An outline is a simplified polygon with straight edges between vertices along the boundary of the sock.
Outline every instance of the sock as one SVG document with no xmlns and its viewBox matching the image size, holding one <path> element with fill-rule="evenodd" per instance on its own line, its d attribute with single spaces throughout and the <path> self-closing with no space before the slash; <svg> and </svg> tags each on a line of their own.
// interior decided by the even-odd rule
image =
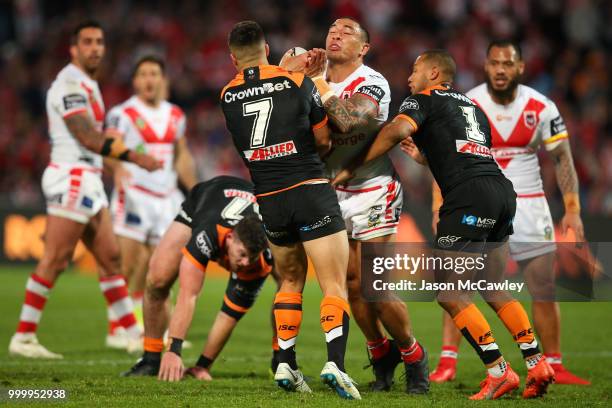
<svg viewBox="0 0 612 408">
<path fill-rule="evenodd" d="M 272 341 L 272 347 L 273 351 L 279 351 L 278 337 L 277 336 L 273 336 Z"/>
<path fill-rule="evenodd" d="M 279 361 L 288 364 L 293 370 L 297 369 L 295 350 L 296 339 L 300 328 L 302 317 L 302 294 L 288 292 L 284 293 L 278 292 L 274 301 L 274 316 L 276 324 L 279 350 Z"/>
<path fill-rule="evenodd" d="M 488 368 L 487 370 L 490 375 L 495 378 L 499 378 L 502 377 L 507 370 L 507 364 L 505 360 L 503 360 L 498 363 L 492 367 Z"/>
<path fill-rule="evenodd" d="M 525 359 L 525 362 L 528 370 L 530 370 L 534 368 L 539 362 L 541 360 L 544 358 L 542 354 L 537 354 L 532 356 Z"/>
<path fill-rule="evenodd" d="M 497 313 L 519 347 L 525 360 L 536 355 L 540 354 L 538 343 L 536 339 L 530 322 L 526 312 L 522 305 L 517 300 L 512 300 L 501 307 Z"/>
<path fill-rule="evenodd" d="M 412 364 L 417 362 L 421 360 L 423 356 L 423 350 L 420 344 L 415 339 L 413 343 L 410 347 L 406 348 L 399 348 L 401 353 L 402 359 L 405 364 Z"/>
<path fill-rule="evenodd" d="M 377 360 L 385 356 L 389 352 L 390 348 L 390 343 L 387 337 L 382 338 L 374 341 L 367 341 L 367 348 L 371 355 L 374 360 Z"/>
<path fill-rule="evenodd" d="M 480 311 L 474 304 L 470 305 L 458 313 L 453 319 L 457 328 L 459 329 L 464 337 L 476 351 L 485 365 L 489 365 L 502 357 L 501 353 L 498 346 L 495 341 L 489 325 L 485 318 Z"/>
<path fill-rule="evenodd" d="M 350 308 L 346 300 L 335 296 L 325 296 L 321 302 L 320 307 L 321 325 L 324 332 L 327 345 L 328 361 L 334 362 L 341 371 L 345 372 L 344 364 L 344 360 L 349 329 L 349 318 Z"/>
<path fill-rule="evenodd" d="M 26 285 L 25 298 L 20 315 L 19 323 L 16 332 L 18 334 L 35 334 L 46 302 L 53 284 L 34 274 L 32 274 L 29 278 Z"/>
<path fill-rule="evenodd" d="M 109 277 L 100 279 L 100 287 L 107 302 L 107 306 L 111 309 L 113 314 L 117 316 L 117 320 L 131 338 L 140 338 L 141 332 L 137 324 L 133 311 L 133 305 L 128 293 L 127 285 L 122 275 L 116 275 Z"/>
<path fill-rule="evenodd" d="M 545 356 L 548 363 L 552 365 L 556 365 L 560 366 L 563 364 L 562 361 L 562 357 L 561 353 L 545 353 Z"/>
<path fill-rule="evenodd" d="M 454 346 L 443 346 L 440 355 L 440 359 L 438 365 L 450 366 L 454 367 L 457 363 L 458 353 L 458 347 Z"/>
<path fill-rule="evenodd" d="M 145 336 L 143 340 L 144 346 L 144 358 L 150 360 L 159 361 L 161 358 L 161 354 L 163 350 L 164 343 L 162 338 L 153 338 Z"/>
<path fill-rule="evenodd" d="M 111 308 L 107 306 L 108 329 L 108 334 L 110 335 L 114 335 L 116 330 L 121 327 L 121 326 Z"/>
</svg>

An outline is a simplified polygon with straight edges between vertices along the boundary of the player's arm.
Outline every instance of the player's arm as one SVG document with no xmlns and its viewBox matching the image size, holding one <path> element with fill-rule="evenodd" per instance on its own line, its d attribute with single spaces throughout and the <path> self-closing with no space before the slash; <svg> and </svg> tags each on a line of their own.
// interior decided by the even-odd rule
<svg viewBox="0 0 612 408">
<path fill-rule="evenodd" d="M 192 321 L 197 299 L 202 287 L 204 280 L 203 265 L 196 264 L 185 255 L 181 261 L 179 272 L 179 290 L 175 309 L 172 315 L 169 327 L 170 348 L 168 352 L 163 355 L 158 378 L 163 381 L 177 381 L 181 379 L 183 375 L 183 365 L 181 357 L 182 345 Z"/>
<path fill-rule="evenodd" d="M 96 129 L 92 120 L 86 112 L 79 112 L 64 118 L 65 123 L 72 135 L 85 147 L 104 156 L 132 162 L 147 170 L 151 171 L 161 168 L 161 163 L 153 157 L 135 152 L 127 148 L 120 138 L 106 137 Z"/>
<path fill-rule="evenodd" d="M 348 133 L 354 130 L 368 125 L 378 115 L 378 105 L 374 99 L 364 94 L 356 93 L 347 99 L 341 99 L 334 94 L 322 75 L 312 78 L 319 92 L 330 121 L 341 133 Z"/>
<path fill-rule="evenodd" d="M 559 188 L 563 196 L 565 207 L 565 214 L 562 220 L 561 224 L 564 235 L 569 227 L 575 232 L 577 241 L 584 241 L 584 230 L 580 215 L 579 187 L 577 174 L 574 166 L 569 139 L 562 139 L 554 148 L 549 151 L 553 159 L 557 182 Z"/>
<path fill-rule="evenodd" d="M 404 119 L 405 115 L 400 114 L 394 118 L 391 122 L 384 126 L 377 136 L 365 155 L 362 155 L 362 160 L 356 160 L 338 174 L 334 179 L 332 183 L 334 185 L 342 184 L 351 179 L 355 170 L 362 165 L 371 161 L 385 154 L 396 145 L 412 135 L 417 130 L 410 121 Z"/>
<path fill-rule="evenodd" d="M 322 126 L 317 128 L 313 128 L 313 132 L 315 140 L 315 144 L 317 149 L 317 151 L 320 157 L 324 157 L 331 149 L 331 131 L 326 123 Z"/>
<path fill-rule="evenodd" d="M 178 139 L 175 146 L 175 161 L 174 165 L 180 182 L 190 191 L 198 181 L 197 172 L 195 162 L 189 148 L 185 137 Z"/>
</svg>

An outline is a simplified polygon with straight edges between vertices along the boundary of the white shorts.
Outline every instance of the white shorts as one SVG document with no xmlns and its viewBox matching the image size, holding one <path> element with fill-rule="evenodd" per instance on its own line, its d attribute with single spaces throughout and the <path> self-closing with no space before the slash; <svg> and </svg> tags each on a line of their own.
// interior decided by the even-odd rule
<svg viewBox="0 0 612 408">
<path fill-rule="evenodd" d="M 555 251 L 556 247 L 554 235 L 554 225 L 547 201 L 543 193 L 531 195 L 524 197 L 519 196 L 517 199 L 517 206 L 516 213 L 513 224 L 514 234 L 509 236 L 510 254 L 515 261 L 520 261 L 532 258 Z"/>
<path fill-rule="evenodd" d="M 368 240 L 373 238 L 397 233 L 397 229 L 402 208 L 403 200 L 403 190 L 400 182 L 396 179 L 389 178 L 388 182 L 362 189 L 335 187 L 342 215 L 350 238 L 357 240 Z"/>
<path fill-rule="evenodd" d="M 184 197 L 178 189 L 166 195 L 161 195 L 149 190 L 135 186 L 128 186 L 127 188 L 115 189 L 112 194 L 111 209 L 113 220 L 113 227 L 115 234 L 151 245 L 157 245 L 177 214 Z"/>
<path fill-rule="evenodd" d="M 44 171 L 42 179 L 42 188 L 46 201 L 48 214 L 69 219 L 86 225 L 103 207 L 108 207 L 108 202 L 101 176 L 101 169 L 89 167 L 50 163 Z"/>
</svg>

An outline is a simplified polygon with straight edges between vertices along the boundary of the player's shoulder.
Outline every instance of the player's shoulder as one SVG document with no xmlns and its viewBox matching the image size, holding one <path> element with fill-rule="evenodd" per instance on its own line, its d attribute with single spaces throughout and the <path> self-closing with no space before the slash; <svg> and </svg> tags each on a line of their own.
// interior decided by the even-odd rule
<svg viewBox="0 0 612 408">
<path fill-rule="evenodd" d="M 163 100 L 160 105 L 164 110 L 169 111 L 174 115 L 180 118 L 181 118 L 185 117 L 185 113 L 181 107 L 169 101 L 165 100 Z"/>
<path fill-rule="evenodd" d="M 273 65 L 266 65 L 260 67 L 260 79 L 268 79 L 278 77 L 287 77 L 292 81 L 299 87 L 301 86 L 306 77 L 303 72 L 299 72 L 289 71 L 279 66 Z"/>
<path fill-rule="evenodd" d="M 474 87 L 466 92 L 465 95 L 471 99 L 476 100 L 480 100 L 488 96 L 488 92 L 486 83 L 482 83 Z"/>
<path fill-rule="evenodd" d="M 368 84 L 384 85 L 385 87 L 389 87 L 388 82 L 384 76 L 379 72 L 368 66 L 364 64 L 358 68 L 356 73 L 360 76 L 365 78 L 365 83 Z"/>
<path fill-rule="evenodd" d="M 529 86 L 522 84 L 518 84 L 518 91 L 519 95 L 523 96 L 524 99 L 529 100 L 534 100 L 542 104 L 546 107 L 555 106 L 555 103 L 547 96 L 535 89 Z"/>
</svg>

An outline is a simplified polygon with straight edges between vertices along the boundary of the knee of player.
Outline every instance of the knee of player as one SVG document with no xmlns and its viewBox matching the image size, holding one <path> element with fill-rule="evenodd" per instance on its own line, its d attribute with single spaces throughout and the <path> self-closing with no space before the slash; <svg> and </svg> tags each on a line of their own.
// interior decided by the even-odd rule
<svg viewBox="0 0 612 408">
<path fill-rule="evenodd" d="M 164 299 L 168 296 L 171 284 L 171 280 L 161 274 L 157 273 L 152 273 L 151 274 L 152 270 L 150 270 L 146 278 L 146 291 L 147 295 L 155 299 Z"/>
</svg>

